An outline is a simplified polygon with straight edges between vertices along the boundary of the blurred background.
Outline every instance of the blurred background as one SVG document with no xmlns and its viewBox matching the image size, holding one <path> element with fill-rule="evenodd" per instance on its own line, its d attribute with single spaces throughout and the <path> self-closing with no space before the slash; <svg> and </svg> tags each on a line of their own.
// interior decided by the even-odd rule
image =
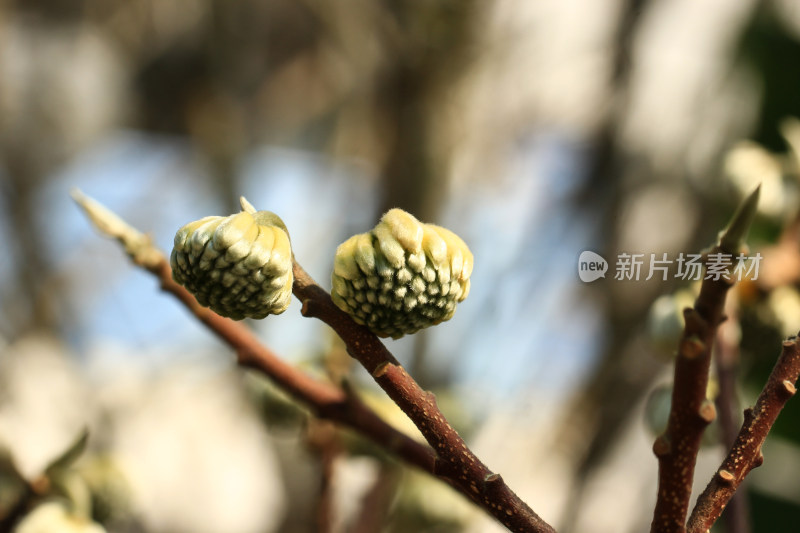
<svg viewBox="0 0 800 533">
<path fill-rule="evenodd" d="M 681 327 L 680 311 L 697 288 L 679 279 L 614 280 L 614 260 L 619 253 L 692 254 L 709 245 L 745 194 L 762 182 L 761 208 L 748 244 L 764 256 L 758 278 L 741 283 L 732 295 L 709 393 L 721 412 L 698 462 L 697 490 L 709 480 L 739 424 L 741 406 L 753 401 L 778 355 L 781 338 L 800 330 L 800 219 L 798 213 L 800 82 L 800 4 L 792 0 L 427 1 L 223 0 L 0 0 L 0 381 L 0 527 L 21 531 L 105 531 L 126 533 L 487 532 L 503 530 L 447 487 L 399 464 L 357 437 L 317 421 L 258 376 L 236 369 L 231 353 L 90 226 L 68 196 L 74 186 L 108 206 L 169 252 L 176 229 L 194 219 L 237 212 L 239 195 L 285 219 L 298 260 L 327 289 L 336 246 L 349 236 L 370 229 L 385 209 L 396 206 L 458 232 L 476 255 L 471 294 L 449 323 L 387 345 L 423 386 L 436 392 L 443 410 L 486 463 L 561 533 L 644 531 L 655 503 L 657 464 L 650 447 L 668 412 L 671 354 Z M 765 448 L 765 460 L 714 531 L 793 531 L 800 506 L 800 404 L 789 402 Z M 321 379 L 345 376 L 368 402 L 402 429 L 413 430 L 320 322 L 301 318 L 297 301 L 286 313 L 248 324 L 267 345 Z M 600 253 L 612 264 L 605 278 L 586 285 L 577 276 L 577 258 L 584 249 Z M 31 486 L 56 500 L 48 508 L 20 506 Z M 73 445 L 88 426 L 86 450 Z"/>
</svg>

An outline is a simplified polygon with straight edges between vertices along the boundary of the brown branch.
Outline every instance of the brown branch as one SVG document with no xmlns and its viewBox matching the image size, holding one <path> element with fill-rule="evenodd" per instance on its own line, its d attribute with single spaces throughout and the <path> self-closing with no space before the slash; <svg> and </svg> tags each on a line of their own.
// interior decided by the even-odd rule
<svg viewBox="0 0 800 533">
<path fill-rule="evenodd" d="M 745 410 L 745 419 L 734 444 L 712 480 L 698 499 L 687 526 L 689 533 L 705 533 L 717 519 L 747 474 L 763 462 L 761 448 L 778 415 L 786 403 L 796 392 L 795 384 L 800 374 L 800 342 L 796 337 L 784 342 L 782 352 L 753 408 Z"/>
<path fill-rule="evenodd" d="M 656 439 L 653 450 L 659 461 L 659 477 L 657 499 L 650 533 L 684 533 L 696 462 L 703 432 L 716 416 L 714 404 L 706 399 L 706 393 L 713 345 L 718 327 L 724 319 L 723 311 L 727 293 L 733 283 L 731 266 L 724 272 L 710 273 L 707 267 L 694 307 L 684 310 L 685 325 L 675 364 L 671 410 L 666 431 Z M 726 229 L 720 233 L 717 245 L 705 256 L 707 266 L 715 256 L 730 261 L 739 250 L 756 213 L 760 192 L 760 185 L 739 206 Z"/>
<path fill-rule="evenodd" d="M 684 533 L 696 461 L 703 432 L 716 415 L 714 404 L 706 400 L 706 393 L 712 348 L 718 325 L 722 322 L 725 297 L 731 283 L 723 278 L 717 280 L 703 279 L 700 293 L 693 308 L 684 310 L 685 326 L 676 359 L 671 411 L 665 433 L 657 438 L 653 448 L 659 463 L 659 480 L 657 501 L 650 533 Z"/>
<path fill-rule="evenodd" d="M 339 388 L 316 380 L 288 364 L 260 343 L 254 335 L 242 324 L 220 316 L 209 309 L 200 305 L 187 290 L 172 280 L 170 267 L 165 258 L 144 267 L 160 279 L 161 289 L 174 295 L 203 323 L 215 334 L 236 351 L 238 365 L 255 369 L 266 375 L 296 399 L 307 405 L 318 417 L 336 422 L 356 430 L 389 451 L 396 454 L 411 464 L 433 474 L 435 469 L 435 455 L 428 447 L 393 428 L 351 394 Z"/>
<path fill-rule="evenodd" d="M 506 485 L 499 474 L 494 473 L 478 459 L 440 411 L 432 393 L 424 391 L 404 369 L 376 336 L 365 327 L 357 324 L 333 303 L 328 293 L 323 289 L 295 261 L 293 269 L 295 280 L 293 292 L 303 305 L 302 312 L 304 316 L 318 318 L 332 327 L 345 343 L 350 354 L 359 361 L 381 387 L 415 424 L 437 454 L 436 473 L 511 530 L 522 532 L 554 532 L 553 528 L 545 522 Z"/>
<path fill-rule="evenodd" d="M 736 390 L 736 385 L 740 358 L 739 341 L 738 300 L 733 297 L 728 299 L 728 303 L 725 310 L 728 320 L 719 327 L 717 338 L 717 347 L 714 356 L 717 379 L 719 384 L 719 391 L 715 400 L 718 415 L 719 433 L 720 440 L 725 449 L 731 448 L 737 437 L 739 424 L 737 417 L 739 406 L 739 401 Z M 741 485 L 729 503 L 723 519 L 726 533 L 751 533 L 750 513 L 745 486 Z"/>
</svg>

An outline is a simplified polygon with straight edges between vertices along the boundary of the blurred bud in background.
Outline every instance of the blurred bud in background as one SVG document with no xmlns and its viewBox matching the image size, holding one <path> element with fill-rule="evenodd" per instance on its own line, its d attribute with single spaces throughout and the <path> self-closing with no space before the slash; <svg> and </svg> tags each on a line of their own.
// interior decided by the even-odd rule
<svg viewBox="0 0 800 533">
<path fill-rule="evenodd" d="M 657 355 L 666 360 L 671 360 L 675 355 L 683 330 L 685 323 L 683 314 L 685 309 L 693 306 L 696 295 L 691 289 L 681 289 L 672 294 L 664 295 L 657 298 L 650 307 L 647 322 L 648 334 Z"/>
</svg>

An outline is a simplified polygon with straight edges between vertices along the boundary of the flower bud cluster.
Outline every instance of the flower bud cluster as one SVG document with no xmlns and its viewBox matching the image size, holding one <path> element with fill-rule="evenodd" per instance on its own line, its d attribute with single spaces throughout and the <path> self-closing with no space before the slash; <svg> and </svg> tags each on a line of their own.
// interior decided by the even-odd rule
<svg viewBox="0 0 800 533">
<path fill-rule="evenodd" d="M 398 338 L 449 319 L 453 316 L 457 303 L 463 301 L 469 293 L 473 256 L 464 242 L 450 230 L 430 224 L 424 224 L 402 209 L 392 209 L 385 214 L 377 225 L 369 232 L 353 236 L 339 246 L 336 253 L 332 278 L 332 299 L 339 308 L 346 312 L 358 323 L 366 326 L 379 336 Z"/>
<path fill-rule="evenodd" d="M 279 314 L 286 310 L 290 302 L 293 282 L 290 240 L 284 224 L 278 216 L 268 211 L 256 211 L 242 198 L 245 211 L 226 217 L 210 216 L 183 226 L 176 234 L 170 260 L 175 281 L 186 287 L 197 299 L 200 304 L 209 307 L 218 314 L 237 320 L 245 318 L 263 318 L 270 314 Z"/>
</svg>

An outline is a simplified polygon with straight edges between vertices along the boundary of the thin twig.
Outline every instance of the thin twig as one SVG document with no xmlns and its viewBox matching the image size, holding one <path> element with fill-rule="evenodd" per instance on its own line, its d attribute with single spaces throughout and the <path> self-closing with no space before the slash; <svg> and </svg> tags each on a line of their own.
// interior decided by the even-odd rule
<svg viewBox="0 0 800 533">
<path fill-rule="evenodd" d="M 696 459 L 704 429 L 716 417 L 714 404 L 705 399 L 711 358 L 711 351 L 718 324 L 722 321 L 725 296 L 731 284 L 723 279 L 717 280 L 705 279 L 694 307 L 684 311 L 685 326 L 676 361 L 672 405 L 666 432 L 656 440 L 653 448 L 659 462 L 659 480 L 658 495 L 651 529 L 651 533 L 681 533 L 685 531 L 685 521 L 690 498 Z"/>
<path fill-rule="evenodd" d="M 719 433 L 720 441 L 727 450 L 733 445 L 737 437 L 739 424 L 736 414 L 739 408 L 736 386 L 740 358 L 739 344 L 738 300 L 734 297 L 728 299 L 725 311 L 728 320 L 720 326 L 717 337 L 717 348 L 714 354 L 716 372 L 719 389 L 715 402 L 718 414 Z M 747 533 L 751 532 L 749 505 L 747 498 L 746 486 L 742 484 L 731 500 L 723 517 L 726 533 Z"/>
<path fill-rule="evenodd" d="M 357 324 L 333 303 L 328 293 L 323 289 L 295 261 L 293 270 L 295 279 L 293 290 L 295 295 L 303 304 L 302 312 L 304 316 L 317 318 L 330 325 L 344 341 L 351 356 L 358 360 L 389 396 L 411 419 L 437 454 L 436 473 L 513 531 L 528 532 L 554 532 L 553 528 L 545 522 L 507 486 L 499 474 L 494 473 L 478 459 L 440 411 L 433 394 L 422 389 L 374 334 L 365 327 Z"/>
<path fill-rule="evenodd" d="M 699 497 L 688 523 L 688 533 L 705 533 L 717 519 L 747 474 L 763 462 L 762 446 L 778 415 L 786 403 L 796 393 L 795 384 L 800 374 L 800 342 L 796 337 L 783 342 L 782 352 L 753 408 L 745 410 L 745 419 L 734 444 L 710 483 Z"/>
</svg>

